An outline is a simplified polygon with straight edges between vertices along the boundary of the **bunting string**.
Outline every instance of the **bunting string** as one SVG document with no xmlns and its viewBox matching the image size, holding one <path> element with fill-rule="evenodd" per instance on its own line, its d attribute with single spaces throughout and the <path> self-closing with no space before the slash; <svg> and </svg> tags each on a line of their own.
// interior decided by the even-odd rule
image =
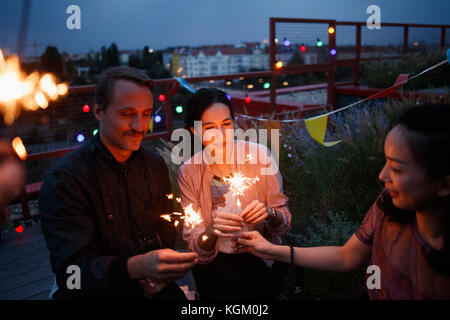
<svg viewBox="0 0 450 320">
<path fill-rule="evenodd" d="M 382 90 L 365 98 L 338 109 L 306 119 L 275 119 L 251 116 L 244 114 L 237 114 L 238 117 L 246 119 L 268 122 L 289 123 L 304 121 L 307 131 L 314 140 L 327 147 L 331 147 L 343 141 L 341 140 L 329 142 L 324 142 L 324 139 L 326 131 L 328 116 L 346 110 L 369 100 L 385 97 L 397 89 L 401 87 L 410 81 L 423 75 L 447 63 L 450 63 L 450 49 L 446 51 L 447 59 L 440 62 L 432 66 L 409 78 L 407 74 L 400 74 L 397 78 L 393 86 Z M 191 86 L 182 78 L 176 78 L 181 85 L 191 92 L 195 92 L 195 89 Z"/>
</svg>

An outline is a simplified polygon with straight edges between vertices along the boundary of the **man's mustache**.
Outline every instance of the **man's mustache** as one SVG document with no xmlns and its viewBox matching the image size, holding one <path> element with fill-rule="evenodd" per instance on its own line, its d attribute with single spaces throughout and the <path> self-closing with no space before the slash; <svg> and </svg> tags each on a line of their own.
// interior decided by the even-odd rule
<svg viewBox="0 0 450 320">
<path fill-rule="evenodd" d="M 144 136 L 145 134 L 145 132 L 143 131 L 138 132 L 140 131 L 131 130 L 133 131 L 128 131 L 124 132 L 124 135 L 136 136 L 139 135 Z"/>
</svg>

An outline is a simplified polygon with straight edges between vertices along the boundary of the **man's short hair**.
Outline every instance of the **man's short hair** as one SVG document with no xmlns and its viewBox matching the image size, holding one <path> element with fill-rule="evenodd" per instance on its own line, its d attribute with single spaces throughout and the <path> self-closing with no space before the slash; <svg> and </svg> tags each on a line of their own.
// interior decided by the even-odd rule
<svg viewBox="0 0 450 320">
<path fill-rule="evenodd" d="M 153 91 L 153 81 L 144 73 L 135 68 L 127 67 L 119 66 L 121 67 L 111 67 L 107 69 L 100 75 L 95 91 L 94 102 L 104 111 L 106 110 L 113 96 L 113 92 L 115 81 L 120 79 L 125 80 L 133 82 L 139 85 L 148 87 L 150 91 Z"/>
</svg>

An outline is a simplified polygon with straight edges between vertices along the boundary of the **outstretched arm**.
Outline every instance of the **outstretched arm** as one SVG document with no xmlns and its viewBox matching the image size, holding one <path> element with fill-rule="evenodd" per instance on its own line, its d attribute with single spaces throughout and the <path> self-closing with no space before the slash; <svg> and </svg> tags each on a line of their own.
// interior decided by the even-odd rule
<svg viewBox="0 0 450 320">
<path fill-rule="evenodd" d="M 369 258 L 371 251 L 371 246 L 362 243 L 354 234 L 344 246 L 302 247 L 294 247 L 294 261 L 296 265 L 304 267 L 326 271 L 344 272 L 353 270 L 359 267 Z M 240 252 L 248 252 L 265 259 L 276 260 L 288 263 L 290 262 L 290 246 L 275 245 L 269 242 L 256 231 L 246 232 L 241 234 L 237 243 L 246 247 L 236 250 Z"/>
</svg>

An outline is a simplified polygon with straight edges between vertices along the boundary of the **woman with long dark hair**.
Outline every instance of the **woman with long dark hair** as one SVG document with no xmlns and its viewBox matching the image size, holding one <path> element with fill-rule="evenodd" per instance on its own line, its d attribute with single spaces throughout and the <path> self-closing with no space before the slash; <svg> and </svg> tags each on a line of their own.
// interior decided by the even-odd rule
<svg viewBox="0 0 450 320">
<path fill-rule="evenodd" d="M 183 237 L 187 242 L 190 250 L 198 253 L 199 264 L 193 271 L 197 289 L 201 299 L 275 299 L 280 282 L 272 268 L 273 261 L 264 260 L 247 253 L 238 254 L 233 251 L 238 232 L 257 230 L 271 243 L 281 244 L 281 237 L 290 227 L 291 217 L 287 204 L 287 198 L 282 191 L 282 180 L 274 159 L 266 147 L 257 143 L 234 139 L 234 114 L 231 102 L 223 91 L 216 89 L 201 89 L 191 96 L 186 105 L 185 127 L 191 134 L 193 139 L 197 139 L 202 148 L 193 152 L 193 156 L 181 166 L 178 179 L 183 207 L 191 205 L 202 214 L 202 222 L 192 227 L 184 225 Z M 239 174 L 251 181 L 246 190 L 239 194 L 233 191 L 229 180 Z"/>
<path fill-rule="evenodd" d="M 368 279 L 371 284 L 368 288 L 370 299 L 450 299 L 450 105 L 424 105 L 411 108 L 402 116 L 399 122 L 389 133 L 385 142 L 386 163 L 379 176 L 386 186 L 366 215 L 361 225 L 343 247 L 324 247 L 298 248 L 274 245 L 268 242 L 257 232 L 242 233 L 237 243 L 247 247 L 235 250 L 239 252 L 250 252 L 263 258 L 294 262 L 300 266 L 328 271 L 349 271 L 357 268 L 367 261 L 373 266 L 371 273 L 379 271 L 379 284 L 375 278 Z"/>
</svg>

